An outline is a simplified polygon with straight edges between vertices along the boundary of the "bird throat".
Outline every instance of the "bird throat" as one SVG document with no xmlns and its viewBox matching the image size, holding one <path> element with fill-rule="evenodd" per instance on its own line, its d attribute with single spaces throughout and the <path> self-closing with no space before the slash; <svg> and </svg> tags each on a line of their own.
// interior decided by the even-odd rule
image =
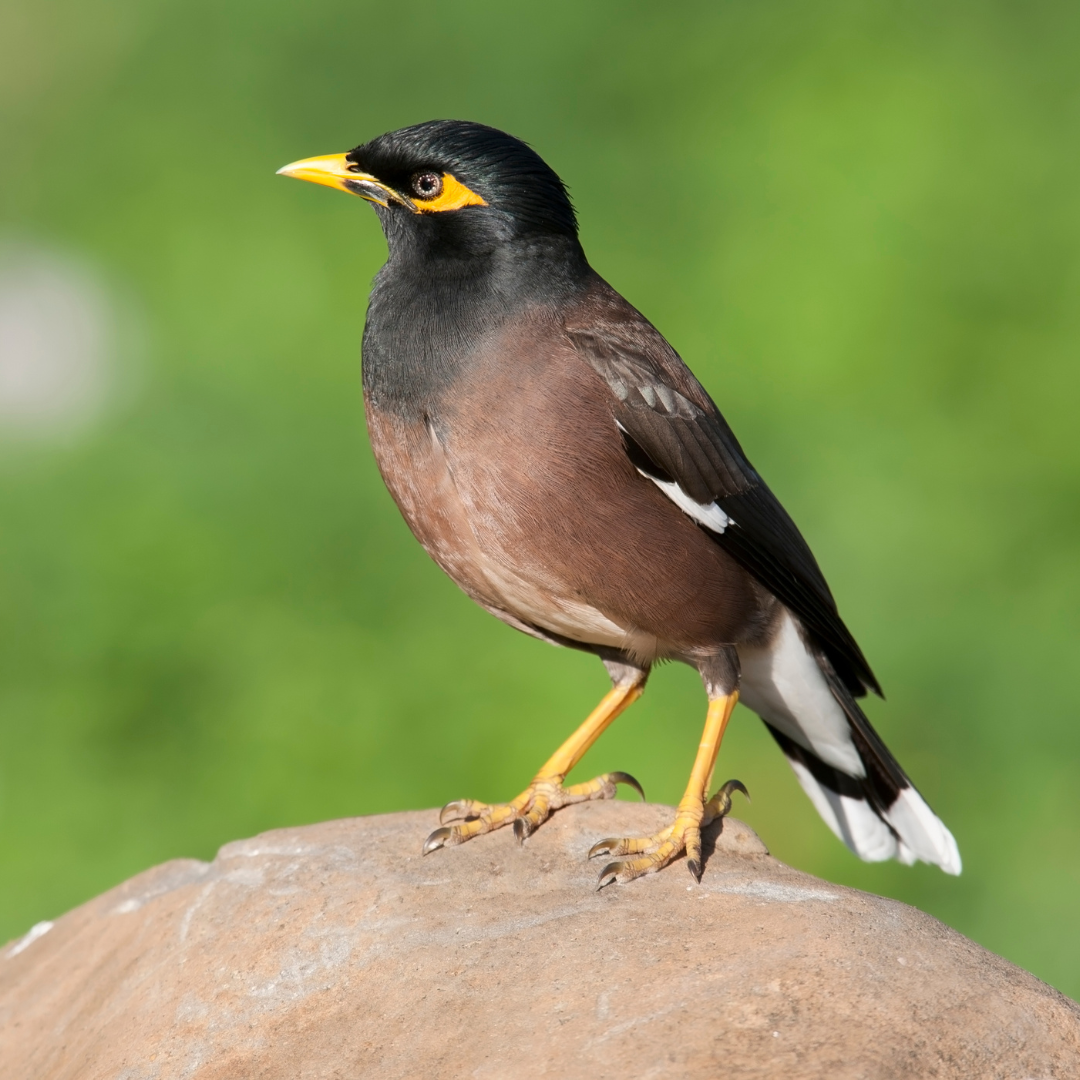
<svg viewBox="0 0 1080 1080">
<path fill-rule="evenodd" d="M 578 245 L 544 238 L 543 242 L 504 244 L 483 255 L 456 256 L 392 257 L 377 274 L 371 294 L 364 333 L 362 366 L 364 392 L 370 406 L 412 421 L 438 416 L 440 400 L 454 381 L 466 371 L 480 344 L 509 320 L 531 308 L 550 306 L 585 288 L 590 271 Z"/>
</svg>

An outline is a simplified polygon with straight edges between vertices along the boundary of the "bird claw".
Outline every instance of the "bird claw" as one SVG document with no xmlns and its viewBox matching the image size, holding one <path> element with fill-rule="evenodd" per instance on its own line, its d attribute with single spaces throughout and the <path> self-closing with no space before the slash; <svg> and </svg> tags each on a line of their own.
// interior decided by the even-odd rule
<svg viewBox="0 0 1080 1080">
<path fill-rule="evenodd" d="M 703 818 L 701 823 L 703 827 L 720 818 L 727 816 L 732 806 L 732 794 L 736 791 L 740 792 L 750 801 L 748 790 L 742 782 L 736 779 L 730 779 L 723 784 L 705 805 Z"/>
<path fill-rule="evenodd" d="M 612 854 L 614 849 L 621 842 L 616 838 L 605 838 L 592 846 L 587 855 L 587 859 L 590 860 L 599 855 L 604 854 Z"/>
<path fill-rule="evenodd" d="M 425 855 L 441 847 L 457 845 L 483 833 L 489 832 L 512 822 L 517 839 L 522 843 L 557 809 L 569 804 L 599 799 L 614 798 L 619 784 L 630 786 L 644 799 L 644 792 L 639 782 L 628 773 L 610 772 L 584 783 L 564 787 L 560 776 L 536 778 L 515 800 L 505 804 L 488 804 L 471 799 L 461 799 L 448 802 L 439 813 L 440 828 L 431 833 L 421 849 Z M 457 822 L 447 827 L 446 822 Z"/>
<path fill-rule="evenodd" d="M 439 848 L 443 847 L 451 837 L 453 829 L 444 827 L 435 830 L 427 837 L 422 849 L 422 855 L 426 855 Z"/>
<path fill-rule="evenodd" d="M 651 836 L 638 838 L 606 838 L 593 845 L 588 854 L 589 860 L 597 855 L 630 856 L 607 864 L 601 872 L 597 886 L 598 890 L 613 882 L 625 883 L 666 866 L 681 853 L 686 852 L 688 870 L 696 881 L 700 881 L 703 870 L 700 829 L 730 812 L 732 792 L 739 791 L 747 795 L 745 786 L 739 780 L 728 780 L 706 803 L 688 797 L 680 804 L 673 824 Z"/>
<path fill-rule="evenodd" d="M 605 866 L 601 872 L 596 887 L 596 891 L 599 891 L 608 885 L 618 880 L 618 873 L 622 864 L 618 862 L 614 862 Z"/>
<path fill-rule="evenodd" d="M 634 789 L 639 795 L 643 802 L 647 801 L 642 785 L 630 774 L 623 772 L 611 772 L 606 775 L 613 784 L 624 784 Z"/>
<path fill-rule="evenodd" d="M 444 805 L 439 814 L 440 824 L 444 824 L 448 821 L 468 821 L 479 817 L 483 811 L 489 809 L 489 805 L 469 798 L 451 801 Z"/>
<path fill-rule="evenodd" d="M 598 855 L 606 854 L 618 857 L 650 853 L 655 850 L 670 837 L 675 826 L 669 826 L 653 836 L 642 838 L 606 838 L 596 843 L 590 848 L 587 858 L 591 859 Z"/>
</svg>

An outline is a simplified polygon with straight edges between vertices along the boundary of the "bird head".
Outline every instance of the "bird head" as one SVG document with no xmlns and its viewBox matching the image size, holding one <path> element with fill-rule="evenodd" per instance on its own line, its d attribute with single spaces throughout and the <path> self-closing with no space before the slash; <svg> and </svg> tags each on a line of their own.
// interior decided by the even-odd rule
<svg viewBox="0 0 1080 1080">
<path fill-rule="evenodd" d="M 543 235 L 566 237 L 576 244 L 578 223 L 564 185 L 554 171 L 524 142 L 496 129 L 472 122 L 439 119 L 384 134 L 346 153 L 309 158 L 286 165 L 278 173 L 343 190 L 371 202 L 378 213 L 392 251 L 398 243 L 451 241 L 455 249 L 484 247 L 510 239 Z"/>
</svg>

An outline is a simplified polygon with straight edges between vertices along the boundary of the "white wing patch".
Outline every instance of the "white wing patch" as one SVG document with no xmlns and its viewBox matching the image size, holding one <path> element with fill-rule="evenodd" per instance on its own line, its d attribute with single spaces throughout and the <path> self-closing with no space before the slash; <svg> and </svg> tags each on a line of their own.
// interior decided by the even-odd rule
<svg viewBox="0 0 1080 1080">
<path fill-rule="evenodd" d="M 715 502 L 705 505 L 698 503 L 683 491 L 676 482 L 664 482 L 638 469 L 639 473 L 656 484 L 673 503 L 699 524 L 719 534 L 723 533 L 732 520 Z"/>
<path fill-rule="evenodd" d="M 638 467 L 639 474 L 654 483 L 676 506 L 699 524 L 721 535 L 733 521 L 719 506 L 715 501 L 704 505 L 699 503 L 684 492 L 675 481 L 661 481 Z M 655 407 L 657 395 L 660 396 L 668 412 L 674 412 L 674 399 L 669 388 L 664 386 L 637 388 L 649 405 Z M 626 428 L 616 420 L 616 425 L 623 434 L 630 435 Z"/>
</svg>

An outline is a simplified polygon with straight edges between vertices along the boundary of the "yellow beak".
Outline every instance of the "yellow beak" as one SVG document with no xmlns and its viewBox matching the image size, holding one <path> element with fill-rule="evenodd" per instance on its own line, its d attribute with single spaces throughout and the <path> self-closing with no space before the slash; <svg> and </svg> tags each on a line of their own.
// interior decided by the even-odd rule
<svg viewBox="0 0 1080 1080">
<path fill-rule="evenodd" d="M 386 207 L 392 201 L 416 209 L 411 201 L 369 174 L 358 171 L 356 166 L 343 154 L 314 157 L 293 162 L 276 171 L 278 175 L 284 175 L 334 188 L 353 194 Z"/>
</svg>

